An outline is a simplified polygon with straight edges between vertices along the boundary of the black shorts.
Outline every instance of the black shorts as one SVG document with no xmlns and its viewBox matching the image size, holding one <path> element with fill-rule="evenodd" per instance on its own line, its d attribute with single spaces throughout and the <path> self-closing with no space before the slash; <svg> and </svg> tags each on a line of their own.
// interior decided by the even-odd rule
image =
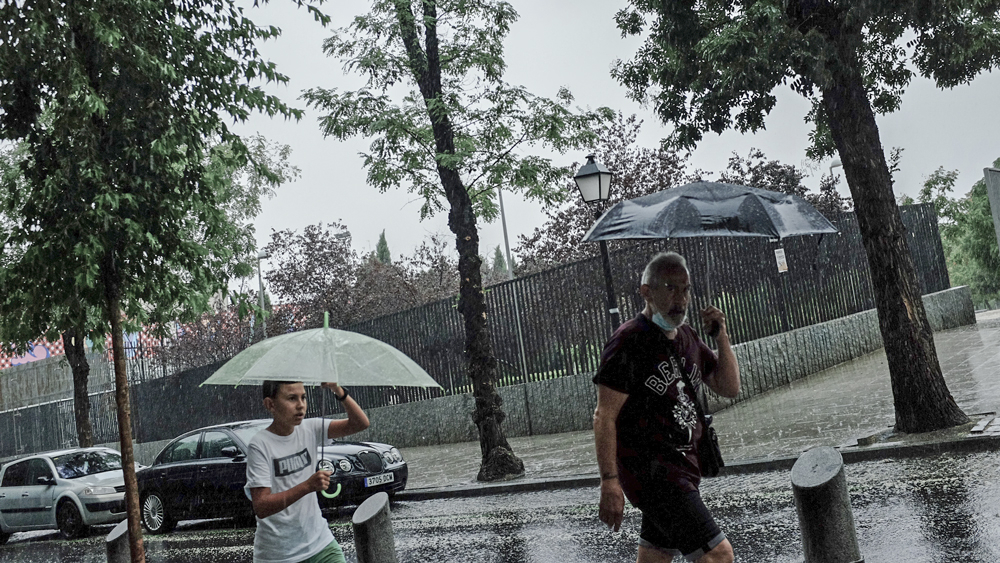
<svg viewBox="0 0 1000 563">
<path fill-rule="evenodd" d="M 658 550 L 675 557 L 682 556 L 689 561 L 694 561 L 721 543 L 726 538 L 703 502 L 698 491 L 685 491 L 673 486 L 667 485 L 655 494 L 646 497 L 639 508 L 643 515 L 640 534 L 639 545 Z"/>
</svg>

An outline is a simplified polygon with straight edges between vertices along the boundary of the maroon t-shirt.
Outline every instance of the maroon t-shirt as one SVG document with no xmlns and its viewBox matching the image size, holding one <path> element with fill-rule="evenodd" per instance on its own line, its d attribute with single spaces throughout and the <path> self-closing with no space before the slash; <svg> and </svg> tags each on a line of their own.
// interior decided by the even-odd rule
<svg viewBox="0 0 1000 563">
<path fill-rule="evenodd" d="M 617 456 L 620 481 L 627 496 L 635 504 L 646 484 L 666 479 L 685 490 L 697 490 L 701 477 L 696 446 L 702 435 L 703 427 L 696 411 L 697 389 L 702 383 L 703 375 L 712 374 L 717 366 L 717 356 L 697 335 L 689 325 L 680 326 L 674 340 L 668 339 L 663 331 L 640 313 L 619 327 L 606 344 L 593 382 L 629 395 L 617 418 Z M 682 368 L 694 389 L 687 384 L 681 374 Z"/>
</svg>

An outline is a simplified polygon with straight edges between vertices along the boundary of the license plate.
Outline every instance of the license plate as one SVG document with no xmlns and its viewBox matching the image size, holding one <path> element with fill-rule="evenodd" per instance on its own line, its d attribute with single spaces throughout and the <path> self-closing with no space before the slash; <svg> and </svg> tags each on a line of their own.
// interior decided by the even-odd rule
<svg viewBox="0 0 1000 563">
<path fill-rule="evenodd" d="M 392 482 L 394 481 L 394 474 L 390 472 L 366 478 L 365 481 L 365 486 L 370 487 Z"/>
</svg>

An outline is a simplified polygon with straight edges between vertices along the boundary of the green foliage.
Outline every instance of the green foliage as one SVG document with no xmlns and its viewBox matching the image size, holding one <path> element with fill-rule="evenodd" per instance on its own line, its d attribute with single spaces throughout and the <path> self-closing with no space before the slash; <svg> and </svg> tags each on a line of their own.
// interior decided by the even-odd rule
<svg viewBox="0 0 1000 563">
<path fill-rule="evenodd" d="M 917 199 L 921 203 L 934 203 L 939 217 L 939 227 L 952 286 L 968 285 L 972 291 L 974 303 L 980 304 L 1000 299 L 1000 251 L 998 247 L 985 180 L 979 180 L 965 196 L 960 198 L 951 197 L 958 174 L 958 170 L 948 171 L 941 166 L 926 179 Z M 992 166 L 1000 166 L 1000 158 Z"/>
<path fill-rule="evenodd" d="M 380 237 L 376 246 L 375 259 L 382 264 L 391 264 L 391 253 L 390 253 L 385 235 L 385 229 L 380 233 Z"/>
<path fill-rule="evenodd" d="M 775 89 L 786 84 L 812 102 L 813 109 L 806 118 L 815 125 L 808 154 L 814 159 L 833 154 L 834 146 L 819 92 L 828 89 L 845 66 L 860 69 L 873 111 L 883 114 L 898 110 L 903 91 L 914 75 L 913 68 L 945 89 L 971 81 L 979 73 L 1000 64 L 1000 3 L 996 0 L 956 0 L 947 2 L 844 0 L 837 1 L 763 0 L 748 2 L 716 2 L 632 0 L 615 18 L 624 35 L 642 35 L 648 38 L 632 60 L 616 64 L 613 74 L 637 101 L 651 102 L 662 120 L 676 125 L 669 141 L 678 147 L 693 148 L 707 131 L 719 133 L 732 128 L 744 133 L 763 129 L 765 117 L 776 104 Z M 854 34 L 851 54 L 836 47 L 835 38 Z M 913 36 L 904 46 L 903 36 Z"/>
<path fill-rule="evenodd" d="M 554 99 L 540 97 L 502 80 L 504 67 L 502 42 L 517 15 L 508 3 L 494 0 L 448 0 L 436 2 L 437 18 L 410 21 L 417 29 L 417 35 L 430 41 L 423 52 L 408 53 L 399 26 L 416 11 L 423 11 L 423 2 L 400 0 L 376 0 L 369 11 L 324 42 L 324 52 L 343 61 L 345 70 L 368 77 L 367 87 L 357 91 L 310 89 L 302 97 L 325 114 L 319 120 L 325 135 L 341 139 L 358 136 L 372 138 L 369 151 L 362 155 L 368 174 L 368 183 L 381 191 L 404 186 L 422 200 L 421 219 L 445 209 L 446 198 L 438 173 L 438 165 L 459 172 L 477 216 L 491 222 L 498 216 L 497 187 L 516 192 L 548 206 L 566 197 L 559 184 L 573 173 L 570 167 L 554 165 L 549 159 L 522 153 L 528 146 L 545 146 L 560 152 L 596 144 L 592 126 L 611 115 L 605 107 L 591 112 L 572 109 L 572 95 L 563 88 Z M 429 64 L 440 66 L 442 95 L 427 102 L 416 89 L 398 97 L 394 95 L 399 86 L 425 88 L 412 77 Z M 428 112 L 439 112 L 449 117 L 454 137 L 453 147 L 440 146 Z"/>
<path fill-rule="evenodd" d="M 256 27 L 233 2 L 197 0 L 180 4 L 155 5 L 142 1 L 109 0 L 60 4 L 6 3 L 0 9 L 0 139 L 17 142 L 24 152 L 16 164 L 20 175 L 4 173 L 2 211 L 13 224 L 3 232 L 4 266 L 0 271 L 0 311 L 5 346 L 44 334 L 54 337 L 62 327 L 82 327 L 97 342 L 108 332 L 107 303 L 117 297 L 128 326 L 189 319 L 208 308 L 209 297 L 226 288 L 229 277 L 250 271 L 238 258 L 246 255 L 247 230 L 226 211 L 245 217 L 254 207 L 237 210 L 232 172 L 263 164 L 249 147 L 225 125 L 230 119 L 243 120 L 253 111 L 298 118 L 302 111 L 291 109 L 248 81 L 285 81 L 272 64 L 261 59 L 253 44 L 279 34 L 277 29 Z M 98 319 L 89 314 L 94 308 L 105 313 Z"/>
</svg>

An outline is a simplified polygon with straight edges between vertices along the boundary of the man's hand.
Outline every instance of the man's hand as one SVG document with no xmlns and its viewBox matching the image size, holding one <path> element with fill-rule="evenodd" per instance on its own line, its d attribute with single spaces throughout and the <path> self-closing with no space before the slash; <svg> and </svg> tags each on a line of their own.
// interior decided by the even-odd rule
<svg viewBox="0 0 1000 563">
<path fill-rule="evenodd" d="M 601 491 L 599 509 L 599 519 L 615 532 L 619 531 L 623 522 L 624 502 L 624 495 L 621 486 L 616 478 L 603 480 L 601 484 Z"/>
<path fill-rule="evenodd" d="M 709 306 L 701 311 L 702 325 L 709 334 L 716 338 L 724 333 L 728 337 L 726 329 L 726 318 L 723 312 L 719 309 L 713 306 Z"/>
<path fill-rule="evenodd" d="M 316 471 L 305 483 L 307 489 L 311 492 L 325 490 L 329 487 L 331 471 Z"/>
</svg>

